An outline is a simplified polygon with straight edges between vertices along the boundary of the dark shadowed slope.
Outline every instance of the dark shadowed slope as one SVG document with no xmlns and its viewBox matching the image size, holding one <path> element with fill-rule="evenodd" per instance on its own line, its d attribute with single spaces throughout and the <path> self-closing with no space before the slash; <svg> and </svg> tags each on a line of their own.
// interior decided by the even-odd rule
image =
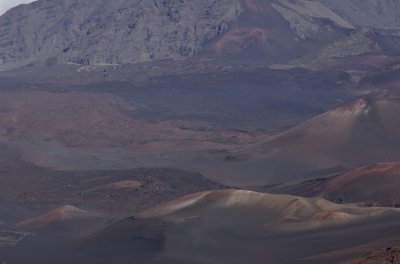
<svg viewBox="0 0 400 264">
<path fill-rule="evenodd" d="M 85 210 L 99 212 L 113 218 L 126 217 L 163 201 L 173 199 L 180 196 L 195 192 L 209 190 L 224 187 L 199 174 L 172 168 L 143 168 L 128 170 L 84 171 L 60 171 L 34 166 L 21 161 L 19 155 L 0 143 L 0 202 L 1 207 L 0 216 L 1 221 L 11 226 L 19 222 L 37 215 L 45 211 L 69 204 Z M 70 207 L 61 207 L 56 215 L 61 215 L 64 211 L 69 212 Z"/>
<path fill-rule="evenodd" d="M 346 262 L 344 263 L 347 264 L 395 264 L 400 263 L 400 251 L 398 248 L 386 247 L 386 248 L 378 250 L 376 250 L 368 254 L 367 253 L 365 258 L 363 258 Z"/>
<path fill-rule="evenodd" d="M 400 58 L 394 62 L 386 67 L 381 68 L 373 72 L 361 79 L 360 86 L 365 90 L 370 91 L 374 91 L 385 90 L 392 93 L 399 95 L 400 93 Z"/>
</svg>

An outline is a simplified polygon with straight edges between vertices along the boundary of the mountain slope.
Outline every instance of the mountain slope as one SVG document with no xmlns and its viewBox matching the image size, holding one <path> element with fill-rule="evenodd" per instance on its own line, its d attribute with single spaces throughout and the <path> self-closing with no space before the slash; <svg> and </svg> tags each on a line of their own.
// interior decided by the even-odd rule
<svg viewBox="0 0 400 264">
<path fill-rule="evenodd" d="M 260 0 L 207 1 L 123 0 L 114 1 L 98 0 L 40 0 L 31 4 L 17 7 L 0 17 L 0 68 L 5 69 L 34 64 L 48 65 L 72 63 L 83 65 L 136 63 L 169 59 L 176 60 L 191 58 L 197 54 L 210 58 L 220 57 L 243 61 L 286 62 L 347 36 L 349 32 L 365 27 L 395 28 L 398 20 L 397 12 L 398 5 L 385 0 L 378 1 L 384 5 L 382 10 L 376 8 L 375 1 L 354 1 L 350 4 L 344 1 L 339 2 L 300 0 L 293 1 L 285 0 L 260 1 Z M 381 11 L 387 16 L 381 24 L 370 24 L 370 17 L 381 17 Z M 358 47 L 360 43 L 353 43 L 354 49 L 359 49 L 361 53 L 368 52 L 364 47 Z"/>
<path fill-rule="evenodd" d="M 319 175 L 314 172 L 340 166 L 349 167 L 359 167 L 381 162 L 394 162 L 400 160 L 400 151 L 398 147 L 400 143 L 400 100 L 396 98 L 384 97 L 365 97 L 344 105 L 287 130 L 275 136 L 264 139 L 253 145 L 246 147 L 238 152 L 239 161 L 231 166 L 230 174 L 233 181 L 237 180 L 249 184 L 272 184 L 286 182 L 297 182 L 318 177 L 323 177 L 327 175 Z"/>
<path fill-rule="evenodd" d="M 168 1 L 120 0 L 116 1 L 92 0 L 43 0 L 12 9 L 0 18 L 1 45 L 0 56 L 2 63 L 19 65 L 31 63 L 37 61 L 43 61 L 48 65 L 59 63 L 96 64 L 115 64 L 166 59 L 177 59 L 189 56 L 198 52 L 204 44 L 223 31 L 225 23 L 230 21 L 236 17 L 240 11 L 237 1 Z"/>
<path fill-rule="evenodd" d="M 400 30 L 400 2 L 391 0 L 333 0 L 335 1 L 327 0 L 318 0 L 323 4 L 340 16 L 345 20 L 358 27 L 365 27 L 376 28 L 393 29 Z"/>
<path fill-rule="evenodd" d="M 390 163 L 379 163 L 351 170 L 346 170 L 342 167 L 331 168 L 329 170 L 314 172 L 320 178 L 304 181 L 300 183 L 290 184 L 281 184 L 258 186 L 254 187 L 253 190 L 272 193 L 283 194 L 287 194 L 305 197 L 322 197 L 330 201 L 342 204 L 354 203 L 363 206 L 372 206 L 399 207 L 400 201 L 400 162 L 392 162 Z M 322 177 L 325 173 L 326 177 Z"/>
<path fill-rule="evenodd" d="M 363 203 L 368 205 L 389 206 L 397 206 L 400 202 L 399 190 L 400 182 L 400 163 L 383 163 L 357 169 L 339 176 L 333 178 L 327 182 L 325 187 L 321 190 L 321 194 L 327 199 L 338 202 L 349 203 Z"/>
<path fill-rule="evenodd" d="M 114 261 L 121 263 L 129 263 L 139 258 L 141 263 L 186 263 L 200 264 L 211 263 L 279 263 L 283 264 L 304 263 L 305 258 L 331 251 L 350 248 L 373 240 L 398 235 L 398 228 L 399 211 L 395 209 L 371 208 L 361 208 L 334 204 L 322 199 L 306 199 L 293 196 L 262 194 L 253 192 L 234 190 L 205 192 L 189 195 L 154 208 L 110 226 L 76 245 L 70 261 L 76 263 L 87 263 L 97 259 L 99 264 Z M 332 255 L 326 262 L 318 260 L 307 260 L 307 263 L 338 263 Z M 351 249 L 345 257 L 354 254 Z M 379 220 L 379 225 L 375 224 Z"/>
</svg>

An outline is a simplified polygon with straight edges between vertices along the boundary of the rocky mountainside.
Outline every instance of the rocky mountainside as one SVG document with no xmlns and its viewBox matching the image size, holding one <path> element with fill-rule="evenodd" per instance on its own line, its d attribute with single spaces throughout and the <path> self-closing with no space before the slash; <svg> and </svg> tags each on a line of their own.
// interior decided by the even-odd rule
<svg viewBox="0 0 400 264">
<path fill-rule="evenodd" d="M 71 63 L 83 65 L 135 63 L 169 59 L 177 60 L 192 57 L 197 54 L 202 54 L 208 58 L 218 56 L 240 59 L 261 59 L 262 61 L 279 63 L 294 59 L 344 37 L 351 31 L 356 31 L 362 27 L 393 29 L 399 29 L 399 13 L 400 5 L 395 1 L 388 0 L 350 1 L 272 0 L 268 1 L 254 0 L 222 0 L 218 1 L 168 0 L 120 0 L 116 1 L 98 0 L 40 0 L 30 4 L 17 7 L 0 17 L 0 69 L 6 69 L 35 64 L 48 65 Z M 352 42 L 356 49 L 351 55 L 370 51 L 367 40 L 363 40 Z"/>
<path fill-rule="evenodd" d="M 359 27 L 366 27 L 382 29 L 400 29 L 400 2 L 395 0 L 333 0 L 320 0 L 320 2 L 329 8 L 334 12 L 353 25 Z"/>
<path fill-rule="evenodd" d="M 147 61 L 165 59 L 177 59 L 195 54 L 209 41 L 224 31 L 226 22 L 232 21 L 240 13 L 238 2 L 229 0 L 217 1 L 208 0 L 204 1 L 126 0 L 111 1 L 103 0 L 43 0 L 27 5 L 18 7 L 10 11 L 0 18 L 1 46 L 0 53 L 2 63 L 28 63 L 45 59 L 47 64 L 65 63 L 90 64 L 98 64 L 102 63 L 113 64 Z"/>
</svg>

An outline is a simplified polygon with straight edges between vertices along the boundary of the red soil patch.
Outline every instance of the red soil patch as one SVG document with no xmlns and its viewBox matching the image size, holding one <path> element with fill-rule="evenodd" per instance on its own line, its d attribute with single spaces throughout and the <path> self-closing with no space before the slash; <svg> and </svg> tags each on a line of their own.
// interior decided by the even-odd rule
<svg viewBox="0 0 400 264">
<path fill-rule="evenodd" d="M 335 212 L 323 212 L 316 214 L 312 219 L 312 220 L 317 221 L 324 221 L 333 220 L 337 218 L 337 216 Z"/>
<path fill-rule="evenodd" d="M 50 226 L 64 221 L 71 220 L 75 220 L 88 218 L 99 217 L 100 215 L 99 213 L 82 210 L 78 208 L 68 205 L 66 205 L 44 213 L 33 218 L 28 219 L 18 223 L 17 225 L 18 227 L 33 228 L 38 228 Z"/>
<path fill-rule="evenodd" d="M 115 190 L 122 189 L 137 189 L 141 187 L 142 185 L 142 183 L 138 181 L 130 180 L 126 180 L 128 181 L 122 181 L 113 183 L 108 186 Z"/>
<path fill-rule="evenodd" d="M 340 190 L 343 187 L 353 183 L 364 178 L 373 177 L 380 177 L 383 181 L 386 177 L 386 180 L 390 180 L 398 177 L 400 180 L 400 163 L 381 163 L 374 165 L 360 168 L 350 172 L 334 178 L 333 180 L 329 181 L 326 187 L 325 192 L 331 192 L 336 190 Z"/>
<path fill-rule="evenodd" d="M 223 37 L 216 41 L 210 49 L 219 55 L 225 55 L 234 54 L 246 49 L 254 45 L 259 44 L 265 44 L 267 41 L 267 37 L 266 33 L 263 29 L 255 27 L 238 27 L 232 29 L 226 33 Z"/>
</svg>

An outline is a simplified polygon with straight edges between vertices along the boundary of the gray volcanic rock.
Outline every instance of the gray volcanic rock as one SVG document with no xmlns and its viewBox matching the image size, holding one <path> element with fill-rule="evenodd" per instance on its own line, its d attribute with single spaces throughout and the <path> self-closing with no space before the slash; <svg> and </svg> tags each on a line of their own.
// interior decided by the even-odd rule
<svg viewBox="0 0 400 264">
<path fill-rule="evenodd" d="M 347 21 L 353 24 L 354 26 L 363 27 L 387 29 L 400 29 L 400 2 L 395 0 L 322 0 L 318 0 Z"/>
<path fill-rule="evenodd" d="M 86 65 L 122 64 L 147 62 L 163 60 L 178 60 L 190 58 L 197 54 L 202 58 L 225 58 L 243 61 L 259 61 L 269 63 L 287 63 L 314 50 L 344 42 L 351 53 L 345 56 L 367 53 L 373 50 L 373 43 L 364 38 L 346 37 L 353 31 L 357 32 L 362 28 L 399 29 L 399 3 L 388 0 L 349 1 L 305 0 L 222 0 L 218 1 L 170 0 L 120 0 L 116 1 L 98 0 L 40 0 L 27 5 L 23 5 L 13 9 L 0 17 L 0 69 L 8 69 L 26 65 L 43 64 L 49 66 L 68 63 Z M 335 52 L 332 56 L 337 57 Z"/>
<path fill-rule="evenodd" d="M 220 1 L 192 1 L 188 0 L 176 1 L 154 0 L 120 0 L 116 1 L 98 0 L 42 0 L 28 5 L 24 5 L 7 12 L 0 20 L 0 64 L 22 65 L 41 60 L 45 60 L 47 65 L 60 63 L 95 64 L 118 64 L 166 59 L 180 59 L 197 53 L 207 42 L 223 32 L 226 28 L 226 23 L 234 19 L 240 12 L 239 1 L 224 0 Z"/>
</svg>

